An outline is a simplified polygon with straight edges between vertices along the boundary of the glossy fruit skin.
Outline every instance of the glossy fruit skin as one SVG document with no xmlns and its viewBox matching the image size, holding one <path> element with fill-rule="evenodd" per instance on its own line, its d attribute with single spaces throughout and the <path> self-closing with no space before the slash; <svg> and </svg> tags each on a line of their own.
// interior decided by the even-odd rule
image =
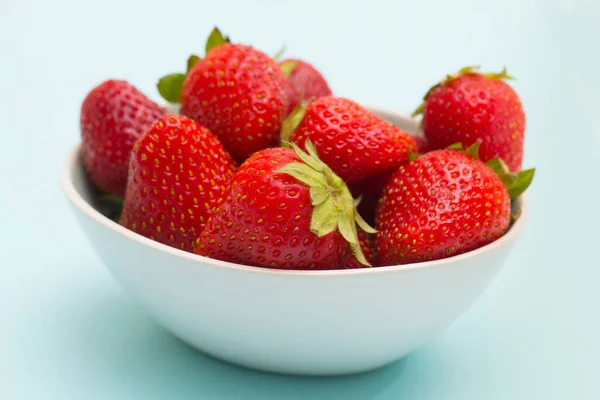
<svg viewBox="0 0 600 400">
<path fill-rule="evenodd" d="M 426 154 L 399 169 L 390 179 L 378 204 L 376 217 L 377 245 L 382 265 L 396 265 L 444 258 L 474 250 L 499 238 L 508 230 L 510 218 L 510 200 L 506 189 L 496 173 L 480 161 L 454 150 L 438 150 Z"/>
<path fill-rule="evenodd" d="M 290 104 L 290 109 L 294 109 L 302 98 L 308 100 L 332 95 L 332 92 L 327 82 L 321 73 L 311 64 L 301 60 L 295 59 L 287 59 L 281 63 L 291 62 L 295 62 L 296 66 L 292 71 L 288 79 L 291 85 L 288 92 Z"/>
<path fill-rule="evenodd" d="M 375 235 L 367 233 L 359 229 L 358 235 L 360 246 L 367 260 L 368 260 L 372 267 L 376 267 L 379 266 L 379 257 L 376 246 L 376 242 Z M 365 268 L 354 256 L 350 255 L 344 263 L 344 268 L 349 269 Z"/>
<path fill-rule="evenodd" d="M 133 150 L 130 165 L 130 172 L 120 224 L 133 231 L 164 244 L 187 251 L 192 251 L 195 241 L 212 213 L 213 208 L 222 201 L 224 191 L 235 171 L 235 163 L 216 137 L 207 129 L 184 116 L 174 115 L 165 115 L 154 124 L 149 129 L 136 143 Z"/>
<path fill-rule="evenodd" d="M 466 148 L 480 139 L 482 142 L 479 150 L 481 159 L 485 162 L 495 157 L 501 157 L 513 172 L 520 171 L 522 166 L 524 135 L 526 120 L 520 98 L 510 86 L 501 80 L 489 78 L 480 73 L 468 73 L 460 76 L 435 88 L 427 95 L 423 114 L 422 127 L 432 149 L 441 149 L 460 141 Z"/>
<path fill-rule="evenodd" d="M 215 47 L 189 71 L 184 82 L 181 95 L 181 112 L 211 130 L 219 139 L 235 159 L 241 162 L 251 154 L 264 148 L 278 145 L 280 126 L 288 107 L 287 87 L 289 83 L 279 65 L 269 56 L 249 46 L 227 43 Z"/>
<path fill-rule="evenodd" d="M 121 80 L 107 80 L 96 87 L 88 93 L 82 104 L 80 116 L 80 126 L 82 141 L 81 149 L 85 168 L 91 181 L 102 191 L 120 196 L 124 195 L 127 179 L 130 153 L 135 142 L 155 120 L 165 113 L 164 109 L 152 101 L 128 82 Z"/>
<path fill-rule="evenodd" d="M 300 160 L 292 149 L 270 148 L 255 153 L 242 164 L 233 178 L 225 200 L 218 207 L 199 238 L 196 247 L 197 254 L 216 259 L 253 266 L 281 269 L 305 270 L 309 269 L 320 270 L 337 269 L 349 254 L 349 246 L 337 230 L 320 237 L 311 232 L 309 228 L 313 209 L 310 199 L 308 186 L 287 174 L 274 172 L 278 169 L 292 162 Z"/>
<path fill-rule="evenodd" d="M 310 139 L 315 145 L 322 160 L 331 167 L 333 171 L 345 181 L 349 186 L 353 186 L 374 176 L 395 171 L 402 165 L 408 162 L 409 149 L 414 153 L 416 149 L 414 141 L 408 134 L 349 99 L 329 96 L 321 98 L 311 102 L 302 121 L 289 139 L 303 148 L 306 139 Z"/>
</svg>

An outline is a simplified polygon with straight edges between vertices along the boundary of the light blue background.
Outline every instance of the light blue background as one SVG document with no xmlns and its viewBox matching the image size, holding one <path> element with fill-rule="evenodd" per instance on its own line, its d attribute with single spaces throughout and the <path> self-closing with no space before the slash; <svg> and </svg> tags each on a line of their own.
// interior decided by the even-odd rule
<svg viewBox="0 0 600 400">
<path fill-rule="evenodd" d="M 0 0 L 0 249 L 0 399 L 338 399 L 599 399 L 600 338 L 599 181 L 597 169 L 600 146 L 600 61 L 598 54 L 600 4 L 594 0 L 414 1 L 188 1 L 50 1 Z M 519 79 L 513 83 L 525 103 L 528 118 L 525 165 L 539 168 L 530 195 L 532 210 L 529 224 L 503 271 L 476 305 L 434 342 L 386 369 L 368 375 L 325 379 L 276 376 L 241 369 L 209 358 L 185 346 L 154 323 L 131 301 L 105 270 L 78 229 L 58 186 L 60 161 L 79 139 L 78 118 L 80 102 L 90 88 L 108 77 L 126 78 L 157 100 L 154 83 L 161 74 L 181 70 L 190 51 L 201 52 L 207 34 L 215 22 L 237 41 L 253 44 L 273 54 L 285 43 L 291 54 L 314 62 L 326 75 L 336 94 L 401 111 L 412 111 L 427 88 L 446 73 L 474 63 L 493 71 L 505 65 Z"/>
</svg>

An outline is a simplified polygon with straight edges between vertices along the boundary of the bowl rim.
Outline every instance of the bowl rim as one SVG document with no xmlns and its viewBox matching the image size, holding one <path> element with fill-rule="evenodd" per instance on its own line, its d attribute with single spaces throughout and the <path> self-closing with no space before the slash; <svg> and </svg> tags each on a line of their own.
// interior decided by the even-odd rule
<svg viewBox="0 0 600 400">
<path fill-rule="evenodd" d="M 427 269 L 444 267 L 456 264 L 466 260 L 478 257 L 483 254 L 508 245 L 516 240 L 523 230 L 529 214 L 529 204 L 527 192 L 519 197 L 521 215 L 518 219 L 503 236 L 493 242 L 472 251 L 443 259 L 407 264 L 354 269 L 312 270 L 292 270 L 274 269 L 240 264 L 217 260 L 187 252 L 152 240 L 130 230 L 103 215 L 89 204 L 76 189 L 72 179 L 72 171 L 77 167 L 82 168 L 80 154 L 81 142 L 78 142 L 70 151 L 63 162 L 60 181 L 63 192 L 69 201 L 88 218 L 96 223 L 140 244 L 179 258 L 217 268 L 225 268 L 242 272 L 287 276 L 295 276 L 312 277 L 364 275 L 387 273 L 405 273 Z M 414 119 L 405 114 L 378 107 L 369 107 L 372 111 L 393 115 L 408 120 Z"/>
</svg>

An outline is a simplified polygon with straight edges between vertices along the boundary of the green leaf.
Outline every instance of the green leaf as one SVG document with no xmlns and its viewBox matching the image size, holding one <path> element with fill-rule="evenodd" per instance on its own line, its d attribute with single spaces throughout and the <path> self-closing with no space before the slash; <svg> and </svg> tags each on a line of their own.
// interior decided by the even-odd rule
<svg viewBox="0 0 600 400">
<path fill-rule="evenodd" d="M 188 58 L 187 63 L 187 73 L 189 73 L 189 72 L 192 68 L 201 58 L 198 56 L 194 54 L 193 54 Z"/>
<path fill-rule="evenodd" d="M 309 155 L 293 142 L 290 143 L 292 148 L 301 160 L 308 165 L 317 171 L 322 172 L 323 170 L 322 165 L 316 160 L 319 160 Z M 305 145 L 312 144 L 307 138 Z"/>
<path fill-rule="evenodd" d="M 322 203 L 327 200 L 330 196 L 330 194 L 326 187 L 322 186 L 312 186 L 314 187 L 310 187 L 310 192 L 311 204 L 314 206 L 318 205 Z"/>
<path fill-rule="evenodd" d="M 279 51 L 277 51 L 273 57 L 274 60 L 277 61 L 282 57 L 285 52 L 286 48 L 284 45 Z"/>
<path fill-rule="evenodd" d="M 505 162 L 500 158 L 499 157 L 495 157 L 487 162 L 486 165 L 496 172 L 498 174 L 505 174 L 510 172 L 509 168 Z"/>
<path fill-rule="evenodd" d="M 408 152 L 408 156 L 409 162 L 411 162 L 415 160 L 419 157 L 418 153 L 413 153 L 411 149 L 409 147 Z"/>
<path fill-rule="evenodd" d="M 302 121 L 307 111 L 308 104 L 304 104 L 303 102 L 299 102 L 295 109 L 289 114 L 287 118 L 283 121 L 281 130 L 280 137 L 282 143 L 288 142 L 294 132 L 298 127 Z"/>
<path fill-rule="evenodd" d="M 373 234 L 377 233 L 377 230 L 369 225 L 362 217 L 358 212 L 359 211 L 355 211 L 355 220 L 358 225 L 361 229 L 367 233 L 369 233 Z"/>
<path fill-rule="evenodd" d="M 314 168 L 320 171 L 325 172 L 331 169 L 322 161 L 320 159 L 317 152 L 316 148 L 310 139 L 307 138 L 305 142 L 305 147 L 310 155 L 314 161 Z"/>
<path fill-rule="evenodd" d="M 334 199 L 330 197 L 327 200 L 315 207 L 312 215 L 310 228 L 313 233 L 320 237 L 325 235 L 334 231 L 338 225 L 338 217 L 339 211 L 336 206 Z"/>
<path fill-rule="evenodd" d="M 423 101 L 415 110 L 411 115 L 413 117 L 415 117 L 423 113 L 424 112 L 425 104 Z"/>
<path fill-rule="evenodd" d="M 457 75 L 467 74 L 477 72 L 480 68 L 480 66 L 468 66 L 460 69 Z"/>
<path fill-rule="evenodd" d="M 323 236 L 337 229 L 348 243 L 357 260 L 366 266 L 370 266 L 363 253 L 358 240 L 357 225 L 366 232 L 375 233 L 374 229 L 367 224 L 358 213 L 356 208 L 361 198 L 355 200 L 344 181 L 338 176 L 324 163 L 320 159 L 316 149 L 308 138 L 305 143 L 308 153 L 299 148 L 295 143 L 289 143 L 302 162 L 293 162 L 280 168 L 276 172 L 289 174 L 310 187 L 311 203 L 314 207 L 311 218 L 310 230 L 318 236 Z"/>
<path fill-rule="evenodd" d="M 181 90 L 186 76 L 180 73 L 175 73 L 163 77 L 158 81 L 157 86 L 159 92 L 162 97 L 169 102 L 174 103 L 179 103 Z"/>
<path fill-rule="evenodd" d="M 205 54 L 209 52 L 212 48 L 216 47 L 225 43 L 229 43 L 230 41 L 229 37 L 224 36 L 221 32 L 217 27 L 214 27 L 207 40 L 205 48 Z"/>
<path fill-rule="evenodd" d="M 286 77 L 290 77 L 292 73 L 297 66 L 298 62 L 295 60 L 290 60 L 282 62 L 279 65 L 283 72 Z"/>
<path fill-rule="evenodd" d="M 479 140 L 475 142 L 465 150 L 465 154 L 472 158 L 479 160 L 479 148 L 481 144 L 481 140 L 480 142 Z"/>
<path fill-rule="evenodd" d="M 353 244 L 350 244 L 351 251 L 355 258 L 362 264 L 368 267 L 372 267 L 372 266 L 365 257 L 360 246 L 360 244 L 356 244 L 352 243 Z"/>
<path fill-rule="evenodd" d="M 305 164 L 297 162 L 292 162 L 280 168 L 275 172 L 280 173 L 285 173 L 295 178 L 304 183 L 310 187 L 319 186 L 325 186 L 326 182 L 325 178 L 322 173 L 317 172 L 312 168 Z"/>
<path fill-rule="evenodd" d="M 514 182 L 508 190 L 509 195 L 511 199 L 516 198 L 522 194 L 531 184 L 535 174 L 535 169 L 527 169 L 529 170 L 524 170 L 518 173 Z"/>
<path fill-rule="evenodd" d="M 352 217 L 352 213 L 344 212 L 340 212 L 338 215 L 337 222 L 339 230 L 343 237 L 351 244 L 359 244 L 355 221 Z"/>
<path fill-rule="evenodd" d="M 464 151 L 464 148 L 461 142 L 457 142 L 457 143 L 452 144 L 445 148 L 448 150 Z"/>
<path fill-rule="evenodd" d="M 495 73 L 484 73 L 483 75 L 491 79 L 500 80 L 515 80 L 515 78 L 507 73 L 507 68 L 503 67 L 502 71 Z"/>
<path fill-rule="evenodd" d="M 503 184 L 507 189 L 508 190 L 512 187 L 516 180 L 516 176 L 515 174 L 507 173 L 500 173 L 499 176 Z"/>
</svg>

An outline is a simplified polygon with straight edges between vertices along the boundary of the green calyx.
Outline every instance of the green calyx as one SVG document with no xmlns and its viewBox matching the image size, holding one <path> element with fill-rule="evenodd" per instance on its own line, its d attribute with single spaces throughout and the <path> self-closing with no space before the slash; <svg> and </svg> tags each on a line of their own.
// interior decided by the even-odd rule
<svg viewBox="0 0 600 400">
<path fill-rule="evenodd" d="M 298 64 L 298 60 L 293 60 L 279 61 L 283 56 L 286 50 L 284 45 L 280 50 L 275 53 L 273 57 L 274 60 L 279 63 L 279 65 L 287 79 L 289 78 L 294 70 Z"/>
<path fill-rule="evenodd" d="M 479 72 L 479 66 L 468 66 L 463 68 L 462 68 L 457 72 L 453 74 L 449 74 L 440 82 L 431 87 L 426 93 L 423 98 L 423 102 L 418 106 L 412 114 L 413 117 L 423 114 L 425 106 L 425 102 L 432 91 L 442 85 L 447 84 L 451 82 L 459 77 L 464 75 L 475 74 L 480 74 L 494 80 L 511 80 L 516 79 L 508 74 L 505 66 L 502 71 L 495 73 L 483 73 Z"/>
<path fill-rule="evenodd" d="M 308 109 L 310 102 L 300 101 L 296 107 L 288 116 L 282 123 L 280 135 L 280 139 L 282 146 L 289 148 L 288 142 L 289 142 L 291 137 L 302 121 Z"/>
<path fill-rule="evenodd" d="M 420 154 L 418 153 L 413 153 L 413 152 L 409 147 L 408 152 L 408 158 L 409 162 L 411 162 L 415 160 L 420 157 Z"/>
<path fill-rule="evenodd" d="M 279 64 L 284 74 L 287 78 L 289 78 L 298 64 L 298 61 L 294 60 L 286 60 L 288 61 L 284 61 Z"/>
<path fill-rule="evenodd" d="M 506 163 L 500 157 L 496 157 L 486 162 L 486 165 L 494 171 L 500 178 L 508 192 L 510 199 L 515 199 L 525 192 L 532 182 L 535 174 L 535 168 L 524 170 L 517 173 L 512 173 Z M 464 150 L 462 143 L 456 143 L 449 146 L 445 149 L 459 151 L 464 153 L 472 158 L 479 160 L 479 148 L 481 144 L 480 139 Z"/>
<path fill-rule="evenodd" d="M 293 143 L 289 143 L 302 162 L 292 162 L 277 170 L 278 173 L 285 173 L 295 178 L 309 187 L 311 203 L 314 208 L 311 218 L 310 230 L 319 237 L 326 235 L 337 230 L 349 244 L 352 252 L 358 261 L 365 266 L 371 266 L 364 256 L 359 243 L 357 226 L 367 233 L 376 233 L 375 229 L 366 223 L 357 210 L 358 200 L 354 200 L 345 182 L 330 169 L 325 163 L 321 161 L 314 146 L 311 141 L 307 139 L 305 145 L 307 153 Z"/>
<path fill-rule="evenodd" d="M 187 75 L 197 62 L 202 59 L 197 55 L 193 54 L 187 59 L 187 67 L 185 73 L 175 73 L 164 76 L 158 80 L 157 87 L 159 93 L 164 99 L 171 103 L 179 103 L 183 84 Z M 207 53 L 213 48 L 225 43 L 229 43 L 230 41 L 229 37 L 223 35 L 217 27 L 214 27 L 209 36 L 206 42 L 205 49 L 205 53 Z"/>
<path fill-rule="evenodd" d="M 219 29 L 215 26 L 211 32 L 207 40 L 205 47 L 205 55 L 213 48 L 223 44 L 232 42 L 228 36 L 224 36 Z"/>
</svg>

